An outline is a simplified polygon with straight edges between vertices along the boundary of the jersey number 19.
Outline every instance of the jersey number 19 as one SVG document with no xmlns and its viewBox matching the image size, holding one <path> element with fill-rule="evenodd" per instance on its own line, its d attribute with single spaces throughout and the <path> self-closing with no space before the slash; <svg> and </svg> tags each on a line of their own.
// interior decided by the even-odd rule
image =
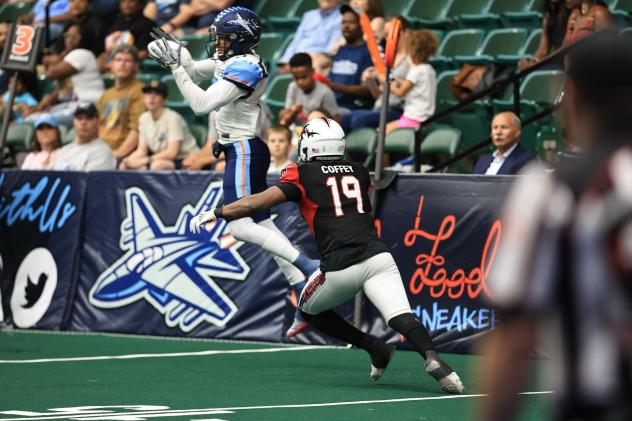
<svg viewBox="0 0 632 421">
<path fill-rule="evenodd" d="M 364 212 L 362 196 L 359 180 L 356 177 L 347 175 L 342 177 L 340 180 L 340 190 L 336 177 L 332 176 L 326 179 L 326 185 L 330 188 L 335 210 L 335 216 L 338 217 L 344 216 L 344 213 L 342 209 L 342 203 L 340 193 L 341 189 L 343 195 L 350 200 L 355 200 L 358 213 L 363 214 Z"/>
</svg>

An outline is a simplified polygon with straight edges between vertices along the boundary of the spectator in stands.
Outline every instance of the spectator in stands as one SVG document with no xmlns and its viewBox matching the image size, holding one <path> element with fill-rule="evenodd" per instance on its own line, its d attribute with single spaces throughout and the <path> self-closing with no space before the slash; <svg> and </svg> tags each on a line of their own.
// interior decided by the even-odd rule
<svg viewBox="0 0 632 421">
<path fill-rule="evenodd" d="M 97 104 L 100 116 L 100 126 L 99 135 L 112 149 L 116 159 L 122 159 L 132 152 L 137 147 L 138 137 L 138 123 L 140 115 L 145 111 L 142 89 L 144 85 L 135 78 L 139 67 L 139 59 L 138 52 L 133 45 L 123 45 L 114 50 L 111 69 L 115 77 L 114 86 L 106 90 Z"/>
<path fill-rule="evenodd" d="M 508 112 L 503 112 L 496 115 L 492 120 L 491 135 L 493 143 L 497 149 L 491 154 L 482 155 L 475 164 L 474 174 L 495 175 L 511 175 L 516 174 L 528 163 L 535 160 L 535 156 L 521 146 L 519 144 L 521 132 L 521 124 L 520 120 L 514 113 Z"/>
<path fill-rule="evenodd" d="M 571 10 L 567 26 L 567 31 L 563 43 L 563 47 L 567 47 L 575 42 L 588 36 L 596 32 L 606 29 L 616 29 L 617 25 L 615 20 L 612 14 L 604 3 L 598 0 L 566 0 L 566 6 Z"/>
<path fill-rule="evenodd" d="M 217 158 L 213 155 L 212 148 L 213 145 L 219 138 L 216 127 L 215 120 L 215 110 L 209 114 L 208 123 L 208 132 L 207 141 L 203 148 L 189 153 L 182 162 L 182 168 L 189 170 L 205 170 L 224 171 L 225 161 L 223 158 Z"/>
<path fill-rule="evenodd" d="M 290 71 L 294 80 L 290 84 L 287 91 L 285 104 L 285 108 L 279 112 L 279 120 L 281 125 L 287 126 L 296 122 L 301 125 L 307 122 L 307 115 L 316 108 L 325 108 L 338 122 L 340 118 L 338 107 L 334 93 L 325 85 L 319 82 L 314 79 L 314 72 L 311 55 L 305 53 L 298 53 L 291 58 L 289 64 Z"/>
<path fill-rule="evenodd" d="M 57 0 L 49 5 L 49 20 L 50 24 L 49 28 L 50 32 L 49 34 L 50 40 L 53 40 L 60 36 L 64 28 L 64 24 L 70 21 L 72 17 L 71 13 L 70 13 L 69 0 Z M 50 0 L 37 0 L 37 2 L 29 15 L 22 17 L 19 21 L 26 24 L 33 24 L 37 26 L 43 26 L 45 23 L 45 10 Z"/>
<path fill-rule="evenodd" d="M 165 31 L 178 34 L 183 33 L 180 28 L 191 25 L 196 29 L 199 30 L 199 34 L 207 35 L 209 26 L 214 22 L 215 18 L 220 11 L 231 6 L 235 6 L 239 5 L 248 6 L 241 1 L 229 0 L 190 0 L 190 2 L 181 2 L 178 13 L 161 26 Z"/>
<path fill-rule="evenodd" d="M 363 38 L 362 30 L 360 26 L 358 13 L 347 5 L 342 5 L 339 10 L 342 15 L 341 31 L 346 43 L 338 51 L 334 57 L 332 68 L 328 78 L 327 84 L 335 93 L 337 102 L 340 109 L 341 117 L 344 118 L 343 114 L 360 107 L 355 104 L 355 100 L 368 100 L 371 96 L 370 89 L 361 81 L 363 72 L 372 65 L 371 57 L 367 46 Z"/>
<path fill-rule="evenodd" d="M 438 46 L 438 39 L 432 30 L 427 30 L 412 31 L 408 38 L 407 49 L 410 63 L 405 79 L 396 79 L 391 84 L 391 94 L 404 98 L 404 111 L 399 119 L 388 123 L 386 127 L 387 133 L 399 128 L 419 128 L 422 123 L 434 114 L 436 103 L 436 93 L 437 89 L 436 74 L 433 68 L 428 62 L 429 58 L 436 53 Z"/>
<path fill-rule="evenodd" d="M 342 128 L 347 132 L 366 127 L 378 127 L 380 117 L 382 89 L 384 85 L 378 76 L 375 67 L 369 67 L 363 73 L 362 80 L 369 88 L 372 95 L 376 100 L 373 109 L 356 109 L 345 115 L 342 119 Z M 406 78 L 410 64 L 407 48 L 408 42 L 408 37 L 411 31 L 409 28 L 408 21 L 404 18 L 398 15 L 397 19 L 401 20 L 401 27 L 397 49 L 393 67 L 391 71 L 391 75 L 394 80 Z M 404 102 L 402 97 L 396 95 L 391 92 L 389 96 L 389 106 L 387 114 L 387 121 L 391 121 L 400 117 L 403 113 L 403 106 Z M 392 23 L 393 19 L 387 21 L 387 31 Z"/>
<path fill-rule="evenodd" d="M 188 0 L 148 0 L 143 12 L 144 16 L 160 25 L 166 24 L 180 12 L 180 6 L 183 4 L 188 4 Z"/>
<path fill-rule="evenodd" d="M 121 161 L 118 169 L 134 169 L 169 170 L 182 168 L 182 161 L 188 154 L 199 150 L 195 139 L 189 130 L 187 124 L 181 115 L 165 106 L 167 95 L 167 87 L 158 80 L 153 80 L 142 89 L 144 103 L 147 110 L 139 118 L 139 139 L 138 146 L 133 153 Z"/>
<path fill-rule="evenodd" d="M 76 107 L 73 124 L 76 136 L 73 142 L 61 148 L 53 162 L 52 169 L 56 170 L 71 171 L 99 171 L 114 170 L 116 167 L 116 159 L 105 142 L 98 137 L 99 129 L 99 114 L 96 107 L 92 104 L 88 102 L 82 102 Z"/>
<path fill-rule="evenodd" d="M 62 145 L 62 141 L 57 119 L 53 115 L 47 114 L 43 114 L 36 120 L 34 125 L 35 131 L 35 140 L 32 151 L 26 156 L 22 164 L 21 169 L 26 170 L 46 170 L 50 168 Z"/>
<path fill-rule="evenodd" d="M 279 61 L 281 71 L 288 71 L 287 64 L 292 56 L 299 52 L 314 53 L 330 53 L 334 44 L 341 38 L 341 13 L 339 7 L 339 0 L 318 0 L 319 8 L 305 12 L 302 17 L 298 28 L 291 43 L 290 43 Z"/>
<path fill-rule="evenodd" d="M 377 40 L 384 40 L 386 36 L 385 23 L 386 25 L 383 8 L 381 0 L 351 0 L 349 4 L 353 9 L 363 11 L 371 20 L 371 27 Z"/>
<path fill-rule="evenodd" d="M 65 27 L 61 37 L 57 39 L 54 49 L 57 53 L 61 53 L 66 48 L 64 35 L 72 25 L 79 25 L 82 33 L 90 32 L 91 43 L 83 47 L 91 51 L 97 58 L 104 50 L 104 40 L 106 36 L 107 27 L 103 19 L 93 14 L 91 9 L 91 4 L 89 0 L 70 0 L 70 6 L 71 20 Z"/>
<path fill-rule="evenodd" d="M 29 114 L 37 104 L 37 101 L 31 92 L 27 90 L 24 77 L 22 73 L 18 73 L 17 78 L 11 80 L 16 80 L 16 93 L 13 104 L 11 121 L 18 123 L 24 122 L 24 116 Z M 2 97 L 3 102 L 0 109 L 2 115 L 7 109 L 10 97 L 10 93 L 12 82 L 9 82 L 9 87 Z"/>
<path fill-rule="evenodd" d="M 566 32 L 570 11 L 566 6 L 565 0 L 544 0 L 542 8 L 543 12 L 542 31 L 540 38 L 540 42 L 537 50 L 530 59 L 522 59 L 518 65 L 519 69 L 523 70 L 540 61 L 559 50 L 562 46 Z M 553 62 L 551 67 L 563 67 L 562 59 L 554 63 Z"/>
<path fill-rule="evenodd" d="M 289 158 L 291 144 L 292 132 L 285 126 L 277 125 L 269 128 L 266 132 L 266 142 L 269 148 L 271 157 L 271 162 L 268 170 L 268 174 L 278 174 L 291 162 Z"/>
<path fill-rule="evenodd" d="M 112 24 L 108 27 L 105 43 L 105 51 L 99 58 L 101 71 L 104 72 L 108 70 L 108 65 L 111 57 L 110 53 L 120 45 L 133 44 L 137 49 L 139 58 L 143 59 L 147 57 L 147 44 L 153 40 L 150 34 L 152 30 L 157 24 L 143 15 L 144 0 L 119 0 L 119 13 Z"/>
<path fill-rule="evenodd" d="M 87 27 L 72 23 L 64 34 L 64 42 L 65 48 L 59 55 L 53 54 L 45 56 L 43 61 L 47 66 L 46 75 L 48 79 L 57 81 L 57 88 L 52 92 L 44 96 L 42 100 L 38 103 L 26 120 L 30 122 L 36 121 L 42 112 L 53 114 L 61 125 L 70 125 L 73 121 L 74 110 L 79 100 L 96 103 L 104 92 L 104 86 L 95 55 L 89 50 L 89 46 L 95 43 L 92 31 Z"/>
</svg>

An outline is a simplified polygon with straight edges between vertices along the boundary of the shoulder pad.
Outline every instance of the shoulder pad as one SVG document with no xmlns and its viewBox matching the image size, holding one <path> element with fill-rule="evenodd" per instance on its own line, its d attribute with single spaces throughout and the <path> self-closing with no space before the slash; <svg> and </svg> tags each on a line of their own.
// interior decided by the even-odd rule
<svg viewBox="0 0 632 421">
<path fill-rule="evenodd" d="M 230 81 L 239 87 L 253 92 L 256 88 L 258 83 L 267 76 L 264 67 L 257 62 L 252 61 L 251 56 L 239 56 L 231 59 L 225 65 L 223 73 L 223 79 Z"/>
</svg>

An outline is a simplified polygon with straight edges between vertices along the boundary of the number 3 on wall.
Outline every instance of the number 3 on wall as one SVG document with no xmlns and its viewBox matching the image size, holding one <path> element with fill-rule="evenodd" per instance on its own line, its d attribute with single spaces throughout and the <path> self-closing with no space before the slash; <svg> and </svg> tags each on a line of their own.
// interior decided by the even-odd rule
<svg viewBox="0 0 632 421">
<path fill-rule="evenodd" d="M 16 28 L 15 34 L 15 41 L 12 47 L 12 54 L 21 55 L 25 55 L 29 53 L 33 47 L 33 39 L 35 34 L 35 30 L 32 26 L 21 25 Z"/>
</svg>

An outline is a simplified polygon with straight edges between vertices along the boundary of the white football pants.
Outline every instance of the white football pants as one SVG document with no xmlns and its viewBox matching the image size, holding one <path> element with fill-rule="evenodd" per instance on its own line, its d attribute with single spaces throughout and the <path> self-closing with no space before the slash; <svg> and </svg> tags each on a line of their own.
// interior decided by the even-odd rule
<svg viewBox="0 0 632 421">
<path fill-rule="evenodd" d="M 312 276 L 303 290 L 300 301 L 300 309 L 309 314 L 315 315 L 336 307 L 351 298 L 361 289 L 380 312 L 383 317 L 387 322 L 394 317 L 411 311 L 400 273 L 390 253 L 384 252 L 339 271 L 326 272 L 323 276 Z"/>
</svg>

